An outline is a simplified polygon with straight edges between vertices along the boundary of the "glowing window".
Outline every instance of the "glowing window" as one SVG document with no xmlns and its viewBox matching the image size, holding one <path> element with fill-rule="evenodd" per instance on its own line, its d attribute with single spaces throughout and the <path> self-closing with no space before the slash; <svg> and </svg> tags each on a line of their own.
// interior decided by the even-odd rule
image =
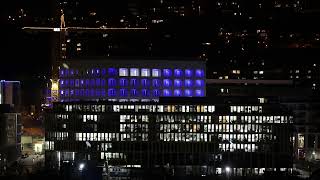
<svg viewBox="0 0 320 180">
<path fill-rule="evenodd" d="M 138 87 L 138 80 L 136 79 L 130 79 L 130 86 L 136 87 L 137 85 Z"/>
<path fill-rule="evenodd" d="M 164 89 L 163 92 L 163 96 L 171 96 L 171 90 L 167 89 Z"/>
<path fill-rule="evenodd" d="M 195 96 L 200 97 L 204 96 L 204 91 L 199 89 L 198 89 L 196 90 L 195 91 Z"/>
<path fill-rule="evenodd" d="M 155 77 L 160 77 L 161 76 L 161 72 L 160 69 L 152 69 L 152 76 Z"/>
<path fill-rule="evenodd" d="M 192 77 L 193 73 L 193 71 L 189 69 L 186 69 L 185 72 L 185 76 L 188 77 Z"/>
<path fill-rule="evenodd" d="M 149 91 L 146 89 L 142 89 L 141 92 L 142 92 L 142 96 L 147 97 L 149 96 Z"/>
<path fill-rule="evenodd" d="M 128 69 L 126 68 L 119 68 L 119 76 L 128 76 Z"/>
<path fill-rule="evenodd" d="M 186 79 L 185 82 L 185 87 L 192 87 L 192 80 L 188 79 Z"/>
<path fill-rule="evenodd" d="M 146 68 L 142 69 L 141 70 L 141 76 L 144 77 L 149 77 L 150 75 L 150 69 L 144 69 Z"/>
<path fill-rule="evenodd" d="M 116 76 L 117 75 L 117 71 L 116 68 L 108 68 L 108 75 L 111 76 Z"/>
<path fill-rule="evenodd" d="M 155 97 L 159 97 L 160 95 L 160 91 L 156 89 L 154 89 L 153 92 L 153 96 Z"/>
<path fill-rule="evenodd" d="M 104 67 L 101 71 L 101 75 L 104 76 L 106 75 L 106 69 Z"/>
<path fill-rule="evenodd" d="M 197 69 L 195 72 L 195 76 L 198 77 L 204 77 L 204 70 L 200 69 Z"/>
<path fill-rule="evenodd" d="M 181 69 L 175 69 L 174 72 L 174 76 L 176 77 L 180 77 L 184 74 L 183 73 Z"/>
<path fill-rule="evenodd" d="M 139 69 L 137 68 L 130 68 L 130 76 L 139 76 Z"/>
<path fill-rule="evenodd" d="M 152 82 L 153 87 L 160 87 L 161 85 L 161 81 L 158 79 L 153 79 Z"/>
<path fill-rule="evenodd" d="M 147 79 L 141 79 L 141 82 L 142 86 L 147 87 L 149 86 L 149 80 Z"/>
<path fill-rule="evenodd" d="M 120 96 L 124 97 L 128 96 L 128 93 L 126 89 L 120 89 Z"/>
<path fill-rule="evenodd" d="M 122 78 L 118 81 L 120 82 L 120 86 L 125 87 L 123 86 L 128 86 L 128 80 L 124 78 Z"/>
<path fill-rule="evenodd" d="M 112 87 L 116 86 L 116 80 L 113 78 L 109 78 L 108 81 L 108 86 Z"/>
<path fill-rule="evenodd" d="M 174 96 L 182 96 L 182 94 L 180 89 L 175 89 L 174 92 Z"/>
<path fill-rule="evenodd" d="M 189 89 L 185 89 L 184 93 L 186 97 L 187 96 L 189 97 L 192 96 L 192 91 Z"/>
<path fill-rule="evenodd" d="M 133 97 L 138 96 L 138 93 L 136 89 L 131 89 L 130 94 L 130 96 L 135 96 Z"/>
<path fill-rule="evenodd" d="M 170 79 L 164 79 L 163 82 L 163 86 L 166 87 L 170 87 L 172 83 Z"/>
<path fill-rule="evenodd" d="M 163 69 L 163 76 L 165 77 L 169 77 L 173 74 L 172 73 L 171 69 Z"/>
<path fill-rule="evenodd" d="M 113 97 L 116 96 L 116 90 L 114 89 L 108 89 L 108 95 L 109 97 Z"/>
<path fill-rule="evenodd" d="M 96 86 L 100 86 L 101 84 L 101 80 L 100 79 L 96 79 L 95 82 Z"/>
<path fill-rule="evenodd" d="M 182 81 L 179 79 L 175 79 L 174 82 L 174 86 L 177 87 L 181 87 L 182 85 Z"/>
<path fill-rule="evenodd" d="M 203 87 L 204 85 L 204 80 L 196 80 L 195 83 L 196 87 Z"/>
</svg>

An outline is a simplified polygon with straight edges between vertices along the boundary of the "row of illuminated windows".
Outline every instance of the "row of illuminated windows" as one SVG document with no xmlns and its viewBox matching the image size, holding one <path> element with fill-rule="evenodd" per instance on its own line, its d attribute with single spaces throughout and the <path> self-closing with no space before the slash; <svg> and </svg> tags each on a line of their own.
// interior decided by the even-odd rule
<svg viewBox="0 0 320 180">
<path fill-rule="evenodd" d="M 132 76 L 137 77 L 137 76 L 148 77 L 152 76 L 153 77 L 162 77 L 160 76 L 167 77 L 172 77 L 170 76 L 179 77 L 184 77 L 182 76 L 189 77 L 196 77 L 201 78 L 205 76 L 204 70 L 203 69 L 199 69 L 191 70 L 193 69 L 188 69 L 182 70 L 184 69 L 171 69 L 167 68 L 165 69 L 156 69 L 140 68 L 142 69 L 134 68 L 119 68 L 119 76 L 129 76 L 129 72 L 131 77 Z"/>
<path fill-rule="evenodd" d="M 253 143 L 257 142 L 261 141 L 260 142 L 264 141 L 271 140 L 271 136 L 268 134 L 219 134 L 218 136 L 219 140 L 225 143 L 234 143 L 245 142 L 249 142 Z"/>
<path fill-rule="evenodd" d="M 167 79 L 131 79 L 121 78 L 118 80 L 114 78 L 108 78 L 107 83 L 106 85 L 106 79 L 102 79 L 98 78 L 96 79 L 61 79 L 59 82 L 59 86 L 60 88 L 69 87 L 98 87 L 102 86 L 103 87 L 107 85 L 110 87 L 120 86 L 121 87 L 153 87 L 157 88 L 162 87 L 204 87 L 205 85 L 205 81 L 201 79 L 191 80 L 193 79 L 184 79 L 186 80 L 178 79 L 173 79 L 175 80 Z"/>
<path fill-rule="evenodd" d="M 68 132 L 48 132 L 47 134 L 47 138 L 53 139 L 56 140 L 66 140 L 68 137 Z"/>
<path fill-rule="evenodd" d="M 69 119 L 69 115 L 65 115 L 60 114 L 56 115 L 56 118 L 59 120 L 65 120 Z"/>
<path fill-rule="evenodd" d="M 103 161 L 103 159 L 107 160 L 114 159 L 125 159 L 126 157 L 123 153 L 119 153 L 113 152 L 114 153 L 108 152 L 101 152 L 101 157 L 100 157 Z"/>
<path fill-rule="evenodd" d="M 83 121 L 84 122 L 89 121 L 93 121 L 97 122 L 98 119 L 98 115 L 83 115 L 83 119 L 82 117 Z"/>
<path fill-rule="evenodd" d="M 246 113 L 257 112 L 262 113 L 262 106 L 230 106 L 230 111 L 231 113 L 235 112 L 242 113 Z"/>
<path fill-rule="evenodd" d="M 174 141 L 191 142 L 206 142 L 208 141 L 208 137 L 207 134 L 201 133 L 159 133 L 159 140 L 162 141 Z"/>
<path fill-rule="evenodd" d="M 260 133 L 271 133 L 271 127 L 269 126 L 264 126 L 256 124 L 208 124 L 206 125 L 207 124 L 203 125 L 204 132 L 226 132 L 245 133 L 253 133 L 251 132 Z"/>
<path fill-rule="evenodd" d="M 258 150 L 258 146 L 255 144 L 219 144 L 219 149 L 224 152 L 232 152 L 236 150 L 244 150 L 246 152 L 256 152 L 254 151 Z"/>
<path fill-rule="evenodd" d="M 194 122 L 203 123 L 211 123 L 211 116 L 195 115 L 157 115 L 156 118 L 156 122 L 171 123 L 196 123 Z"/>
<path fill-rule="evenodd" d="M 120 132 L 147 132 L 149 131 L 148 126 L 148 124 L 120 124 Z"/>
<path fill-rule="evenodd" d="M 146 133 L 129 133 L 125 134 L 121 134 L 121 139 L 119 140 L 124 141 L 148 141 L 148 134 Z"/>
<path fill-rule="evenodd" d="M 101 143 L 101 151 L 107 151 L 111 149 L 112 147 L 112 143 Z"/>
<path fill-rule="evenodd" d="M 109 67 L 111 68 L 96 68 L 88 69 L 82 72 L 79 72 L 79 70 L 61 68 L 59 72 L 59 77 L 72 77 L 81 75 L 85 75 L 97 77 L 109 75 L 107 76 L 125 76 L 140 77 L 138 76 L 145 77 L 172 77 L 170 76 L 179 77 L 201 77 L 199 78 L 205 77 L 205 73 L 203 69 L 173 69 L 169 68 L 161 69 L 137 68 L 115 68 Z"/>
<path fill-rule="evenodd" d="M 119 141 L 119 133 L 76 133 L 76 141 Z"/>
<path fill-rule="evenodd" d="M 201 126 L 200 124 L 160 124 L 159 127 L 160 132 L 200 132 Z"/>
<path fill-rule="evenodd" d="M 177 96 L 175 97 L 184 96 L 190 97 L 192 96 L 201 97 L 205 96 L 205 93 L 203 89 L 198 89 L 194 90 L 190 89 L 173 89 L 175 90 L 168 89 L 158 90 L 160 89 L 155 89 L 151 90 L 147 89 L 107 89 L 95 89 L 63 89 L 58 91 L 60 91 L 60 97 L 76 97 L 80 96 L 93 97 L 118 97 L 116 96 L 123 97 L 141 97 L 139 96 L 146 97 L 152 97 L 167 96 L 165 97 Z"/>
<path fill-rule="evenodd" d="M 44 145 L 44 149 L 47 150 L 54 150 L 54 141 L 45 141 Z"/>
<path fill-rule="evenodd" d="M 205 113 L 210 112 L 214 112 L 215 110 L 215 106 L 213 105 L 108 105 L 86 105 L 75 104 L 71 105 L 60 105 L 68 112 L 76 111 L 93 112 L 107 112 L 105 111 L 121 112 L 121 110 L 134 110 L 134 112 L 139 112 L 139 110 L 145 110 L 149 112 L 203 112 Z"/>
<path fill-rule="evenodd" d="M 120 115 L 120 122 L 137 122 L 135 123 L 140 122 L 149 122 L 149 118 L 148 115 Z"/>
<path fill-rule="evenodd" d="M 128 109 L 136 111 L 134 112 L 139 112 L 139 110 L 146 110 L 150 112 L 214 112 L 215 110 L 215 106 L 213 105 L 113 105 L 113 111 L 115 112 L 119 112 L 122 110 L 126 110 Z"/>
</svg>

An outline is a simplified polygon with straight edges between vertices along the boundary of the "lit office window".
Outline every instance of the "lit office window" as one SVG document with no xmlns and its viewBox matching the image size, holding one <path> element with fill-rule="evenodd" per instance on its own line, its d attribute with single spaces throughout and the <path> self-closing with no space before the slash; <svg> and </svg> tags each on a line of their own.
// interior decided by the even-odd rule
<svg viewBox="0 0 320 180">
<path fill-rule="evenodd" d="M 163 92 L 163 96 L 171 96 L 171 90 L 167 89 L 164 89 Z"/>
<path fill-rule="evenodd" d="M 152 82 L 153 87 L 160 87 L 161 85 L 161 81 L 158 79 L 153 79 Z"/>
<path fill-rule="evenodd" d="M 170 69 L 163 69 L 163 76 L 166 77 L 171 77 L 172 75 L 172 70 Z"/>
<path fill-rule="evenodd" d="M 192 87 L 192 80 L 188 79 L 185 79 L 185 87 Z"/>
<path fill-rule="evenodd" d="M 108 95 L 109 97 L 113 97 L 116 96 L 116 90 L 114 89 L 108 89 Z"/>
<path fill-rule="evenodd" d="M 149 80 L 147 79 L 141 79 L 141 85 L 144 87 L 148 87 L 149 85 Z"/>
<path fill-rule="evenodd" d="M 149 91 L 147 89 L 143 89 L 141 90 L 142 92 L 142 96 L 147 97 L 149 96 Z"/>
<path fill-rule="evenodd" d="M 161 72 L 160 69 L 152 69 L 152 76 L 155 77 L 160 77 L 161 76 Z"/>
<path fill-rule="evenodd" d="M 130 79 L 130 86 L 137 87 L 138 85 L 138 80 L 136 79 Z"/>
<path fill-rule="evenodd" d="M 127 89 L 120 89 L 120 96 L 124 97 L 128 96 L 128 94 Z"/>
<path fill-rule="evenodd" d="M 194 72 L 190 69 L 186 69 L 185 72 L 185 76 L 188 77 L 192 77 L 193 73 Z"/>
<path fill-rule="evenodd" d="M 182 77 L 183 75 L 183 73 L 181 69 L 174 69 L 174 76 L 177 77 Z"/>
<path fill-rule="evenodd" d="M 116 86 L 116 80 L 113 78 L 109 78 L 108 81 L 108 86 L 112 87 Z"/>
<path fill-rule="evenodd" d="M 119 68 L 119 76 L 128 76 L 128 69 L 126 68 Z"/>
<path fill-rule="evenodd" d="M 185 89 L 184 93 L 185 95 L 186 96 L 190 96 L 188 97 L 192 96 L 192 91 L 189 89 Z"/>
<path fill-rule="evenodd" d="M 164 79 L 163 82 L 163 86 L 166 87 L 170 87 L 171 85 L 171 80 L 169 79 Z"/>
<path fill-rule="evenodd" d="M 131 89 L 130 94 L 130 96 L 134 97 L 138 96 L 138 93 L 136 89 Z"/>
<path fill-rule="evenodd" d="M 159 97 L 160 95 L 160 91 L 156 89 L 154 89 L 153 92 L 153 96 L 155 97 Z"/>
<path fill-rule="evenodd" d="M 120 86 L 124 87 L 127 86 L 128 86 L 128 80 L 124 78 L 122 78 L 118 81 L 120 82 Z"/>
<path fill-rule="evenodd" d="M 117 72 L 116 68 L 108 68 L 108 75 L 111 76 L 117 76 Z"/>
<path fill-rule="evenodd" d="M 106 75 L 106 68 L 103 68 L 101 71 L 101 75 L 104 76 Z"/>
<path fill-rule="evenodd" d="M 174 96 L 182 96 L 182 93 L 180 89 L 175 89 L 174 92 Z"/>
<path fill-rule="evenodd" d="M 200 89 L 196 90 L 195 91 L 195 96 L 201 97 L 205 95 L 204 94 L 203 90 L 198 90 Z"/>
<path fill-rule="evenodd" d="M 182 81 L 179 79 L 175 79 L 174 82 L 174 86 L 177 87 L 181 87 L 182 85 Z"/>
<path fill-rule="evenodd" d="M 139 76 L 139 69 L 137 68 L 130 68 L 130 76 Z"/>
<path fill-rule="evenodd" d="M 195 74 L 196 77 L 204 77 L 204 70 L 200 69 L 196 69 Z"/>
<path fill-rule="evenodd" d="M 150 69 L 146 69 L 145 68 L 141 69 L 141 76 L 144 77 L 149 77 L 150 75 Z"/>
<path fill-rule="evenodd" d="M 204 85 L 204 80 L 196 80 L 195 83 L 196 87 L 203 87 Z"/>
</svg>

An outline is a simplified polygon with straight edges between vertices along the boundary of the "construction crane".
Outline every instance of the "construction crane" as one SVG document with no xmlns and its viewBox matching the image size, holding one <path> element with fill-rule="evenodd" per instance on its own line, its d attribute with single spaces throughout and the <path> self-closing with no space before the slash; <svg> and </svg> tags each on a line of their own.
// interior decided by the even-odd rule
<svg viewBox="0 0 320 180">
<path fill-rule="evenodd" d="M 64 14 L 62 8 L 61 10 L 60 23 L 60 27 L 22 27 L 22 31 L 23 30 L 27 32 L 42 32 L 55 33 L 59 33 L 58 44 L 60 45 L 56 45 L 57 50 L 56 57 L 52 59 L 52 70 L 51 85 L 50 90 L 51 88 L 51 101 L 50 103 L 59 101 L 59 65 L 65 58 L 66 60 L 66 51 L 61 49 L 65 49 L 66 43 L 66 36 L 68 32 L 93 32 L 97 33 L 102 32 L 143 32 L 148 30 L 148 28 L 143 28 L 137 27 L 133 28 L 121 27 L 100 27 L 96 28 L 90 27 L 68 27 L 66 26 Z"/>
</svg>

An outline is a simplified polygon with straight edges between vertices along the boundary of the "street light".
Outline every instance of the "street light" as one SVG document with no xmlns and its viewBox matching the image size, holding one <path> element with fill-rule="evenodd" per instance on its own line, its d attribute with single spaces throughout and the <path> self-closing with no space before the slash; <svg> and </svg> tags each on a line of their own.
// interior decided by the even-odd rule
<svg viewBox="0 0 320 180">
<path fill-rule="evenodd" d="M 227 179 L 229 180 L 230 175 L 231 171 L 231 168 L 228 166 L 225 167 L 225 168 Z"/>
<path fill-rule="evenodd" d="M 79 171 L 81 171 L 85 168 L 85 164 L 84 163 L 80 163 L 79 166 Z"/>
</svg>

